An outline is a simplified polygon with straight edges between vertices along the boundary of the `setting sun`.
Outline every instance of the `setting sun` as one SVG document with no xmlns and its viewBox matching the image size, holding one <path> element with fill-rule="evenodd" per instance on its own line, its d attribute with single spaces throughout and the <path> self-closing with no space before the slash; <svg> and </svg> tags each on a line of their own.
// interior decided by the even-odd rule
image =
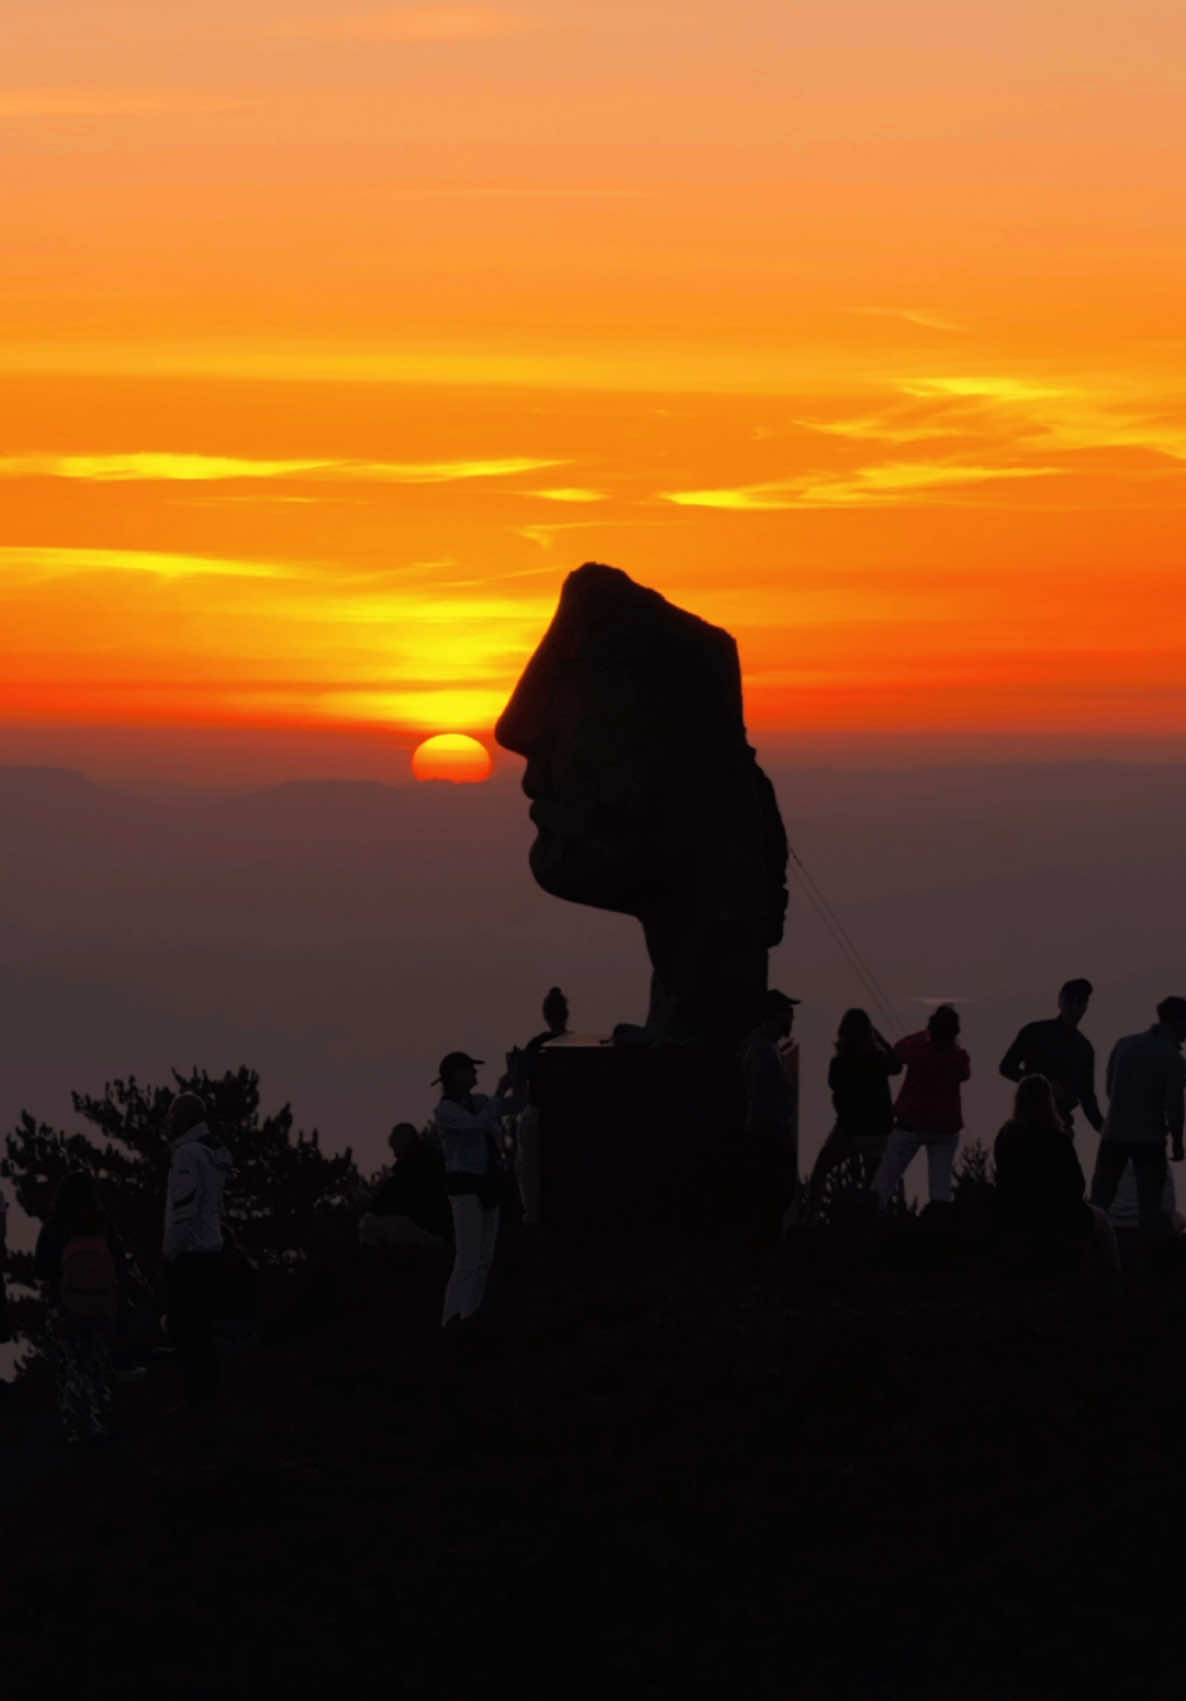
<svg viewBox="0 0 1186 1701">
<path fill-rule="evenodd" d="M 489 777 L 492 764 L 489 752 L 479 740 L 464 734 L 439 734 L 424 740 L 412 754 L 412 768 L 417 780 L 444 780 L 469 783 L 484 781 Z"/>
</svg>

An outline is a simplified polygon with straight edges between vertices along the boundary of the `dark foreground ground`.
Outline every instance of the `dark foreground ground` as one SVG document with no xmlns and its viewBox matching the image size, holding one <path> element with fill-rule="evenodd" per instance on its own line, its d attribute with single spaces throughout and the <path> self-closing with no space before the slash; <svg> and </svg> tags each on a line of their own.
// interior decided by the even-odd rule
<svg viewBox="0 0 1186 1701">
<path fill-rule="evenodd" d="M 264 1343 L 229 1360 L 224 1413 L 194 1434 L 166 1413 L 178 1397 L 167 1367 L 119 1393 L 123 1444 L 109 1453 L 53 1458 L 6 1514 L 3 1668 L 9 1693 L 52 1693 L 84 1672 L 89 1689 L 173 1697 L 282 1694 L 584 1692 L 612 1683 L 624 1694 L 716 1691 L 741 1695 L 1020 1697 L 1178 1693 L 1184 1488 L 1186 1270 L 1171 1256 L 1129 1277 L 1122 1291 L 1001 1269 L 910 1222 L 883 1242 L 864 1229 L 804 1231 L 778 1252 L 689 1251 L 650 1275 L 569 1269 L 557 1249 L 507 1238 L 496 1307 L 481 1347 L 462 1353 L 434 1327 L 444 1267 L 434 1255 L 342 1254 L 309 1301 L 264 1319 Z M 32 1379 L 9 1393 L 2 1429 L 11 1460 L 43 1460 L 47 1390 Z"/>
</svg>

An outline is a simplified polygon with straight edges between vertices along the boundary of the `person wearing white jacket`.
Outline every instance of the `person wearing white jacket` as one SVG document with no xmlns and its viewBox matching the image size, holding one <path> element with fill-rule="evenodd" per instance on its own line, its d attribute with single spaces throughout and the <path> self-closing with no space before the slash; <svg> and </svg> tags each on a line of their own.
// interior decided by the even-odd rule
<svg viewBox="0 0 1186 1701">
<path fill-rule="evenodd" d="M 503 1177 L 498 1142 L 501 1118 L 522 1107 L 510 1094 L 510 1083 L 506 1077 L 493 1097 L 473 1092 L 480 1061 L 463 1052 L 451 1052 L 442 1059 L 438 1077 L 443 1092 L 435 1114 L 435 1126 L 444 1156 L 446 1184 L 454 1226 L 455 1256 L 444 1299 L 442 1324 L 463 1323 L 475 1315 L 482 1303 L 494 1256 L 500 1221 L 500 1199 Z"/>
<path fill-rule="evenodd" d="M 223 1249 L 222 1201 L 231 1166 L 228 1150 L 208 1126 L 205 1104 L 195 1093 L 180 1094 L 170 1106 L 166 1130 L 172 1146 L 164 1219 L 165 1298 L 169 1332 L 177 1351 L 188 1407 L 199 1408 L 210 1404 L 218 1389 L 218 1361 L 213 1328 L 217 1311 L 221 1253 Z"/>
</svg>

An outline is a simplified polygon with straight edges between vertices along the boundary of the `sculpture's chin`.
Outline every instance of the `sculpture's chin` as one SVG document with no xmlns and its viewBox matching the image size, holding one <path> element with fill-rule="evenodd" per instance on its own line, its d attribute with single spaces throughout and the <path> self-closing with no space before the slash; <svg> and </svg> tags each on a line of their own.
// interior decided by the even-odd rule
<svg viewBox="0 0 1186 1701">
<path fill-rule="evenodd" d="M 642 857 L 642 843 L 594 836 L 576 840 L 540 830 L 530 852 L 530 866 L 537 883 L 550 894 L 579 904 L 644 917 L 654 905 L 657 882 L 653 871 L 647 880 L 648 862 Z"/>
</svg>

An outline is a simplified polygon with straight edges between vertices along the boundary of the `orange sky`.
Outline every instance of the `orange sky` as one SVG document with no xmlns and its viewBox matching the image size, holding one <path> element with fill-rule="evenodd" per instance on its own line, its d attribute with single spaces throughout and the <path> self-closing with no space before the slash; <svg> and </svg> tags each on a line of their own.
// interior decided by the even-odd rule
<svg viewBox="0 0 1186 1701">
<path fill-rule="evenodd" d="M 1186 730 L 1186 329 L 1185 117 L 1186 14 L 1177 0 L 1008 0 L 995 4 L 682 0 L 362 8 L 343 19 L 315 0 L 121 0 L 9 0 L 0 88 L 0 613 L 7 649 L 0 689 L 0 754 L 38 754 L 49 727 L 93 738 L 104 728 L 385 729 L 399 748 L 435 731 L 486 733 L 549 616 L 562 574 L 585 558 L 610 560 L 738 635 L 751 723 L 759 737 L 935 733 L 1146 749 Z"/>
</svg>

